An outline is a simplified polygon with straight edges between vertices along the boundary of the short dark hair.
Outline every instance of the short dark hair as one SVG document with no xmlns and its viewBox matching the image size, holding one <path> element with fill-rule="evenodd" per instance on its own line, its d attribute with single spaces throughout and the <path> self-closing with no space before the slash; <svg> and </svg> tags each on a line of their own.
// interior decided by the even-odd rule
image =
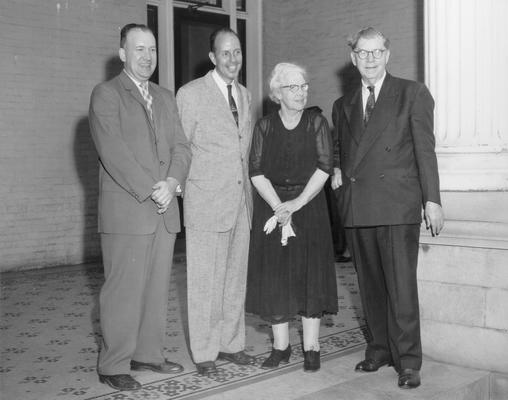
<svg viewBox="0 0 508 400">
<path fill-rule="evenodd" d="M 228 27 L 221 27 L 217 29 L 210 35 L 210 50 L 211 52 L 215 52 L 215 45 L 216 37 L 221 34 L 229 33 L 234 35 L 235 36 L 240 40 L 238 35 L 235 31 Z"/>
<path fill-rule="evenodd" d="M 348 44 L 352 50 L 355 50 L 358 42 L 360 39 L 365 38 L 369 39 L 377 37 L 381 38 L 386 49 L 389 49 L 390 45 L 390 40 L 379 31 L 374 28 L 370 26 L 363 28 L 353 35 L 348 39 Z"/>
<path fill-rule="evenodd" d="M 143 24 L 129 23 L 124 26 L 121 30 L 120 35 L 120 48 L 124 48 L 127 36 L 130 31 L 134 29 L 139 29 L 143 31 L 152 33 L 153 35 L 153 31 L 147 26 Z"/>
</svg>

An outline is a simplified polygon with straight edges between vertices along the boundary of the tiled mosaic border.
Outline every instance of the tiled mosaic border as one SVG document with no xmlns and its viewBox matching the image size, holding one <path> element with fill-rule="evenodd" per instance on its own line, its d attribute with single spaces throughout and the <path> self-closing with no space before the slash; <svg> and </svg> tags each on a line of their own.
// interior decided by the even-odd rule
<svg viewBox="0 0 508 400">
<path fill-rule="evenodd" d="M 212 378 L 204 378 L 197 375 L 189 353 L 185 320 L 186 313 L 185 290 L 186 269 L 184 259 L 175 257 L 168 300 L 167 331 L 167 345 L 164 350 L 170 360 L 181 363 L 187 372 L 170 377 L 150 372 L 132 374 L 144 385 L 140 392 L 115 392 L 109 387 L 98 382 L 96 370 L 97 353 L 101 336 L 98 315 L 98 294 L 103 281 L 101 264 L 49 268 L 42 270 L 19 271 L 0 274 L 0 301 L 2 306 L 0 316 L 0 383 L 2 395 L 7 399 L 27 400 L 148 399 L 194 399 L 221 392 L 302 368 L 303 360 L 299 343 L 302 333 L 298 317 L 290 322 L 290 337 L 294 352 L 290 363 L 274 371 L 266 371 L 259 368 L 262 361 L 269 353 L 271 332 L 270 325 L 253 315 L 246 315 L 246 352 L 257 356 L 258 366 L 241 367 L 225 362 L 218 362 L 219 373 Z M 321 322 L 322 359 L 346 353 L 355 348 L 355 337 L 347 337 L 364 324 L 355 273 L 350 264 L 336 264 L 339 306 L 339 315 L 326 315 Z M 357 339 L 363 344 L 363 336 Z"/>
<path fill-rule="evenodd" d="M 218 373 L 211 377 L 204 377 L 199 375 L 194 371 L 144 384 L 140 390 L 127 393 L 118 391 L 103 395 L 89 398 L 86 400 L 139 400 L 172 399 L 195 399 L 221 391 L 229 390 L 241 385 L 265 379 L 300 368 L 303 363 L 302 344 L 292 344 L 293 351 L 289 363 L 273 370 L 265 370 L 260 368 L 262 361 L 268 356 L 269 352 L 257 355 L 257 365 L 242 366 L 236 365 L 230 362 L 218 363 Z M 339 356 L 364 347 L 365 343 L 365 326 L 331 334 L 325 337 L 320 337 L 321 355 L 322 360 Z"/>
</svg>

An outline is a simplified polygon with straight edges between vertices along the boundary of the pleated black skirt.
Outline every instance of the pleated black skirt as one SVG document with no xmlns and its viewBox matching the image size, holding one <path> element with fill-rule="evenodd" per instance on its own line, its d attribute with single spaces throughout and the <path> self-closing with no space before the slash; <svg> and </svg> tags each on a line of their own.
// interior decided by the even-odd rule
<svg viewBox="0 0 508 400">
<path fill-rule="evenodd" d="M 254 211 L 250 245 L 246 305 L 246 311 L 270 320 L 275 316 L 288 318 L 297 315 L 308 317 L 320 317 L 325 313 L 336 313 L 338 309 L 337 289 L 332 240 L 330 225 L 325 195 L 323 189 L 309 203 L 293 214 L 292 222 L 296 237 L 290 237 L 286 246 L 281 246 L 281 230 L 278 226 L 272 233 L 266 235 L 263 228 L 267 220 L 273 216 L 273 211 L 256 192 L 254 200 Z M 300 186 L 283 188 L 274 186 L 282 202 L 296 198 L 304 188 Z"/>
</svg>

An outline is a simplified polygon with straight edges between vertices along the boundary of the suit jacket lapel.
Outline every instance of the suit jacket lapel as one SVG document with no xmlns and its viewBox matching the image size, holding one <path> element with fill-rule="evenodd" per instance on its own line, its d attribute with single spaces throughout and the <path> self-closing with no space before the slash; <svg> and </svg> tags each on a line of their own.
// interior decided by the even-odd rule
<svg viewBox="0 0 508 400">
<path fill-rule="evenodd" d="M 209 90 L 208 94 L 212 97 L 211 101 L 219 108 L 218 112 L 222 114 L 219 115 L 227 115 L 233 125 L 236 127 L 236 123 L 228 102 L 219 88 L 212 75 L 212 71 L 209 71 L 205 76 L 205 81 L 210 90 Z M 239 109 L 239 120 L 241 120 L 241 114 L 240 105 L 236 104 Z M 237 87 L 239 94 L 241 90 Z"/>
<path fill-rule="evenodd" d="M 135 83 L 130 79 L 124 71 L 120 74 L 120 78 L 124 87 L 142 106 L 145 112 L 146 117 L 150 127 L 153 132 L 155 127 L 153 122 L 149 115 L 146 105 L 146 101 L 144 99 Z M 152 87 L 151 91 L 149 88 L 150 94 L 154 96 L 153 92 L 155 92 Z M 152 112 L 154 112 L 154 106 L 155 101 L 153 101 L 152 106 Z M 155 120 L 155 113 L 154 118 Z"/>
<path fill-rule="evenodd" d="M 152 107 L 153 121 L 149 118 L 150 124 L 156 135 L 158 134 L 161 117 L 163 112 L 169 112 L 166 109 L 166 105 L 163 99 L 158 91 L 149 83 L 150 87 L 149 91 L 153 99 L 152 103 Z M 147 109 L 147 116 L 149 116 Z"/>
<path fill-rule="evenodd" d="M 362 107 L 362 103 L 361 88 L 354 91 L 350 99 L 345 99 L 344 104 L 344 112 L 350 128 L 351 136 L 354 142 L 358 145 L 360 139 L 363 132 L 363 127 L 362 118 L 363 114 Z"/>
<path fill-rule="evenodd" d="M 382 133 L 384 131 L 396 112 L 395 102 L 398 95 L 397 89 L 391 76 L 387 73 L 373 111 L 370 117 L 369 122 L 360 139 L 354 162 L 353 170 L 357 168 L 369 150 Z"/>
<path fill-rule="evenodd" d="M 237 87 L 238 99 L 238 107 L 239 123 L 238 128 L 239 126 L 239 131 L 241 132 L 244 126 L 246 121 L 250 118 L 246 115 L 249 111 L 250 112 L 248 104 L 248 96 L 244 93 L 244 89 L 242 89 L 238 83 L 236 83 Z"/>
</svg>

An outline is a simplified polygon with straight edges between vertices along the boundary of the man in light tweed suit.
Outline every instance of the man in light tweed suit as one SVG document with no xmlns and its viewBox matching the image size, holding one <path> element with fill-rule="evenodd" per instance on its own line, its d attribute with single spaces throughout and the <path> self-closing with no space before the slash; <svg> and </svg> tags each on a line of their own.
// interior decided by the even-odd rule
<svg viewBox="0 0 508 400">
<path fill-rule="evenodd" d="M 245 339 L 245 323 L 244 308 L 249 240 L 252 209 L 251 187 L 248 175 L 248 155 L 251 137 L 250 94 L 237 80 L 242 64 L 242 52 L 237 33 L 227 28 L 220 28 L 211 35 L 209 56 L 216 68 L 204 76 L 183 86 L 177 93 L 177 103 L 184 131 L 191 144 L 192 159 L 184 196 L 184 219 L 186 230 L 189 334 L 192 355 L 199 374 L 207 376 L 216 372 L 215 361 L 218 357 L 242 365 L 255 363 L 254 358 L 244 353 Z"/>
</svg>

